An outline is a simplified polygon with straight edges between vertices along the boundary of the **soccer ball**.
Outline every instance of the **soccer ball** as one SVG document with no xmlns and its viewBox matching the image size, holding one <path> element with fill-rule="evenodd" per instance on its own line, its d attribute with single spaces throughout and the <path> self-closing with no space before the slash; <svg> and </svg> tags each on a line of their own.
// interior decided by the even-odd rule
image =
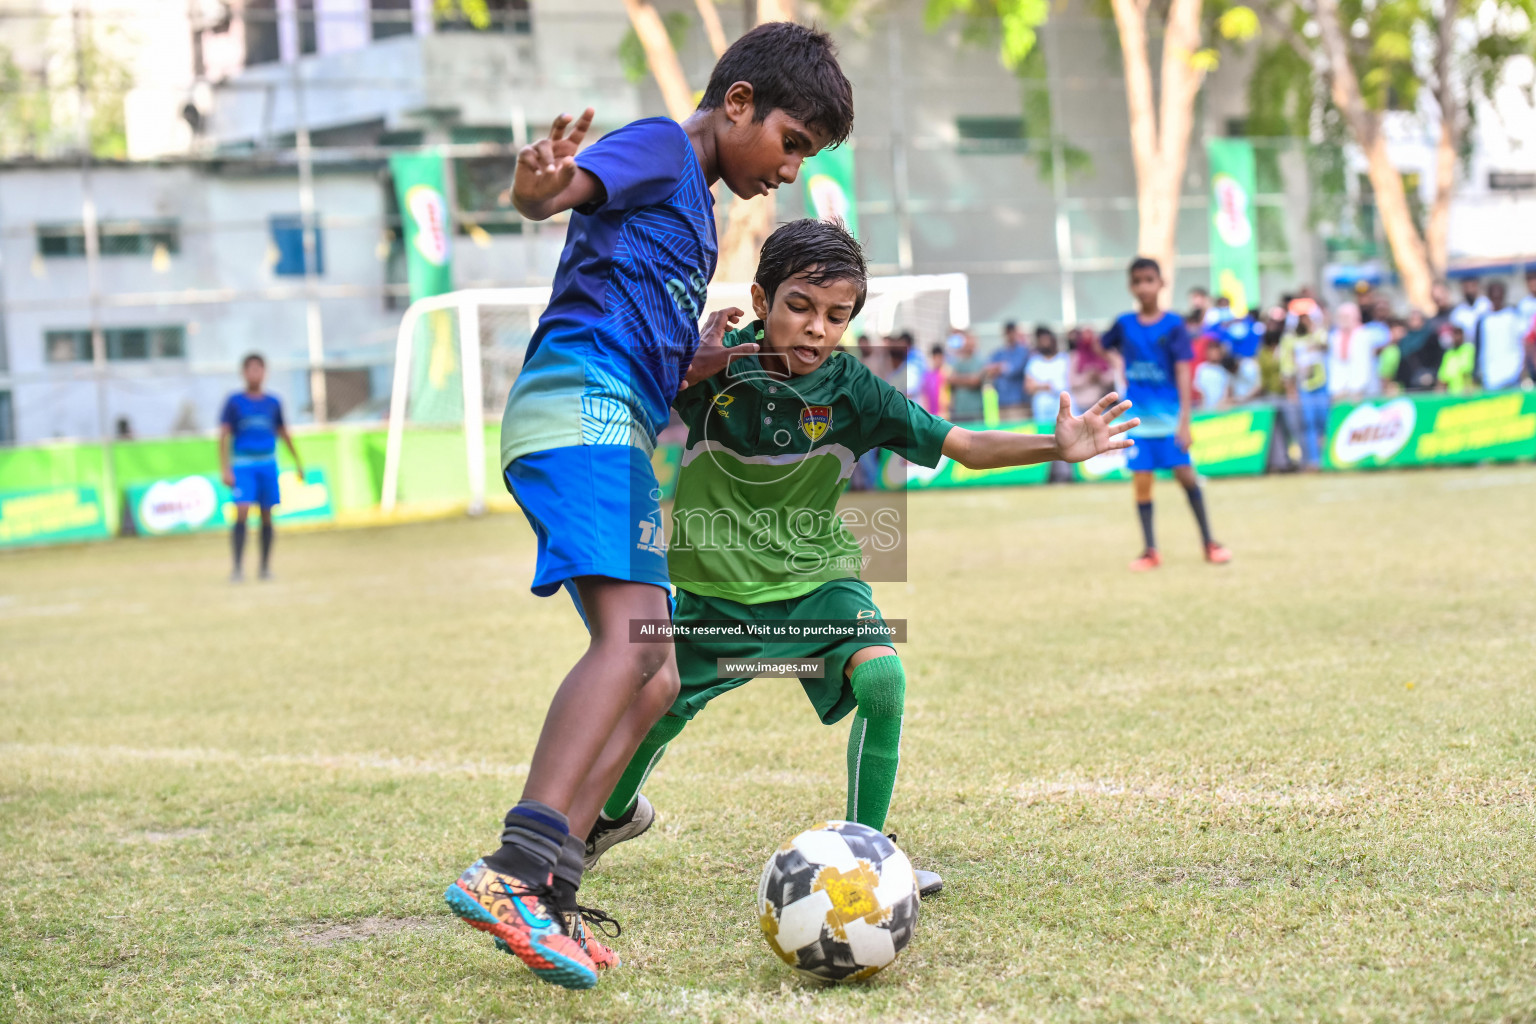
<svg viewBox="0 0 1536 1024">
<path fill-rule="evenodd" d="M 913 937 L 918 917 L 919 897 L 914 871 L 906 855 L 878 831 L 853 822 L 833 821 L 814 826 L 789 840 L 768 859 L 760 880 L 758 904 L 760 925 L 772 952 L 800 974 L 825 981 L 864 980 L 890 964 Z"/>
</svg>

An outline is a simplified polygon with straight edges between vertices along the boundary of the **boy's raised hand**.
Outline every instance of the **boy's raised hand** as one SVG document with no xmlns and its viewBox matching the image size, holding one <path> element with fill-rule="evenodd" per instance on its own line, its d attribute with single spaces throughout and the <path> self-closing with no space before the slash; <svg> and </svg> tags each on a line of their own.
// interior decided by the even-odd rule
<svg viewBox="0 0 1536 1024">
<path fill-rule="evenodd" d="M 1069 395 L 1064 391 L 1060 396 L 1059 410 L 1055 428 L 1055 437 L 1061 459 L 1068 462 L 1081 462 L 1105 452 L 1129 448 L 1134 443 L 1123 434 L 1141 423 L 1138 417 L 1119 423 L 1114 422 L 1132 406 L 1130 401 L 1120 401 L 1117 393 L 1109 392 L 1079 418 L 1072 415 Z"/>
<path fill-rule="evenodd" d="M 537 212 L 539 207 L 557 198 L 570 184 L 576 175 L 577 165 L 574 158 L 595 116 L 595 109 L 588 107 L 573 123 L 570 115 L 562 114 L 554 120 L 548 136 L 522 148 L 519 153 L 512 186 L 512 202 L 521 212 Z"/>
<path fill-rule="evenodd" d="M 728 307 L 716 311 L 708 316 L 700 332 L 700 343 L 679 387 L 680 392 L 696 382 L 708 379 L 725 368 L 732 357 L 753 354 L 759 351 L 760 346 L 756 343 L 742 343 L 727 350 L 723 345 L 724 334 L 739 321 L 744 314 L 742 308 Z"/>
</svg>

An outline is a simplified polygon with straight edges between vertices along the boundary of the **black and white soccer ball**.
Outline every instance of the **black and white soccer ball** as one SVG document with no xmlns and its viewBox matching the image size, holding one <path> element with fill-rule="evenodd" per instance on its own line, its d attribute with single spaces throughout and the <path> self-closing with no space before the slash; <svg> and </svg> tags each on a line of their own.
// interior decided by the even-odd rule
<svg viewBox="0 0 1536 1024">
<path fill-rule="evenodd" d="M 848 821 L 833 821 L 814 826 L 790 839 L 768 859 L 761 877 L 758 904 L 761 928 L 773 953 L 800 974 L 824 981 L 863 980 L 892 963 L 913 937 L 918 917 L 919 895 L 913 868 L 905 854 L 886 836 L 868 827 Z"/>
</svg>

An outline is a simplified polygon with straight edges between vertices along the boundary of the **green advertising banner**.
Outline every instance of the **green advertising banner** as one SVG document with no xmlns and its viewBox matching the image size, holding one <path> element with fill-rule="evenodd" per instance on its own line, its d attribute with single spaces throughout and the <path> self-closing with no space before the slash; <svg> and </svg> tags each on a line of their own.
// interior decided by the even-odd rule
<svg viewBox="0 0 1536 1024">
<path fill-rule="evenodd" d="M 235 513 L 229 490 L 216 475 L 199 474 L 140 483 L 126 488 L 129 511 L 136 530 L 140 535 L 160 535 L 222 529 L 234 521 Z M 275 509 L 273 517 L 276 522 L 331 522 L 334 516 L 329 487 L 323 470 L 308 469 L 302 481 L 294 470 L 282 470 L 279 475 L 280 503 Z"/>
<path fill-rule="evenodd" d="M 452 227 L 445 187 L 445 159 L 436 151 L 391 155 L 390 162 L 400 212 L 411 302 L 453 291 L 452 258 Z M 462 420 L 462 369 L 453 313 L 433 312 L 421 319 L 413 348 L 409 417 L 416 423 L 452 423 Z"/>
<path fill-rule="evenodd" d="M 841 219 L 855 238 L 860 234 L 856 204 L 856 181 L 852 146 L 844 145 L 831 149 L 826 149 L 804 161 L 801 174 L 805 181 L 807 209 L 812 215 L 821 220 Z"/>
<path fill-rule="evenodd" d="M 976 486 L 1042 484 L 1049 479 L 1050 464 L 980 470 L 969 469 L 945 457 L 933 468 L 918 466 L 888 451 L 882 450 L 879 488 L 885 490 L 916 490 Z M 1018 433 L 1033 434 L 1040 432 L 1036 424 L 1031 422 L 998 428 Z"/>
<path fill-rule="evenodd" d="M 1483 395 L 1461 396 L 1440 395 L 1404 396 L 1349 405 L 1336 405 L 1330 412 L 1325 468 L 1334 470 L 1461 463 L 1536 458 L 1536 392 L 1512 391 Z"/>
<path fill-rule="evenodd" d="M 1254 150 L 1251 143 L 1243 139 L 1214 138 L 1207 141 L 1211 193 L 1209 199 L 1211 274 L 1211 294 L 1229 298 L 1233 312 L 1240 317 L 1247 315 L 1250 307 L 1259 301 L 1259 278 L 1254 206 L 1256 183 Z"/>
<path fill-rule="evenodd" d="M 36 544 L 69 542 L 105 538 L 111 535 L 98 488 L 85 486 L 64 486 L 32 491 L 0 492 L 0 548 L 15 547 Z"/>
<path fill-rule="evenodd" d="M 1200 474 L 1209 477 L 1262 474 L 1266 471 L 1275 418 L 1275 409 L 1266 405 L 1221 412 L 1201 412 L 1193 414 L 1191 422 L 1191 458 Z M 1126 452 L 1112 452 L 1073 466 L 1076 479 L 1084 481 L 1129 480 Z"/>
</svg>

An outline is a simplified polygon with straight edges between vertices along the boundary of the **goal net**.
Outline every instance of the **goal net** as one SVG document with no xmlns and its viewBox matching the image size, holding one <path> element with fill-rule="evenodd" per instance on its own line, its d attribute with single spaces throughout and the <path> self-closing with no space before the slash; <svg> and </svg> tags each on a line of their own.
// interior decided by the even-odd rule
<svg viewBox="0 0 1536 1024">
<path fill-rule="evenodd" d="M 398 329 L 381 500 L 383 511 L 393 512 L 400 498 L 407 432 L 452 433 L 461 438 L 467 486 L 460 494 L 472 514 L 481 514 L 487 502 L 488 457 L 498 454 L 488 448 L 488 432 L 499 423 L 508 394 L 521 367 L 523 355 L 549 299 L 548 287 L 497 289 L 467 289 L 416 301 L 405 313 Z M 910 330 L 924 350 L 952 330 L 970 327 L 967 277 L 963 274 L 876 277 L 869 280 L 867 303 L 844 337 L 849 346 L 861 332 L 878 339 Z M 728 283 L 710 286 L 705 313 L 735 305 L 751 314 L 750 284 Z"/>
</svg>

